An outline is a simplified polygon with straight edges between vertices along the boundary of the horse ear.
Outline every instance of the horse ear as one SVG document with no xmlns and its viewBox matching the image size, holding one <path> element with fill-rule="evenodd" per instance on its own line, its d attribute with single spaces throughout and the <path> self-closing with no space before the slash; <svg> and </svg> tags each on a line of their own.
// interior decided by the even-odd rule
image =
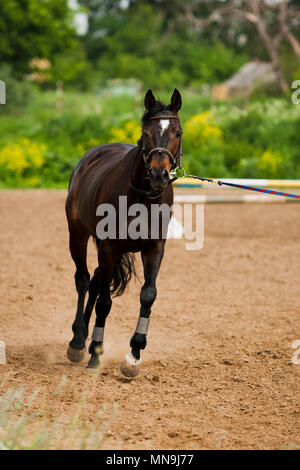
<svg viewBox="0 0 300 470">
<path fill-rule="evenodd" d="M 153 108 L 156 102 L 156 101 L 151 89 L 149 89 L 146 94 L 144 100 L 145 109 L 148 111 Z"/>
<path fill-rule="evenodd" d="M 182 103 L 182 100 L 181 95 L 177 88 L 175 88 L 171 98 L 171 107 L 174 111 L 178 112 L 181 107 Z"/>
</svg>

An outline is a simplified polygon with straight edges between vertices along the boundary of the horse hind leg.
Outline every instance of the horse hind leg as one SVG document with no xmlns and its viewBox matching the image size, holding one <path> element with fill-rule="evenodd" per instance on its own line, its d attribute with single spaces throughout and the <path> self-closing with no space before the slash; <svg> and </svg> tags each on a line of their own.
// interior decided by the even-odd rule
<svg viewBox="0 0 300 470">
<path fill-rule="evenodd" d="M 110 250 L 98 250 L 98 257 L 99 264 L 98 287 L 99 293 L 95 307 L 96 315 L 96 319 L 94 329 L 93 328 L 92 340 L 89 347 L 89 352 L 91 355 L 87 367 L 90 368 L 98 368 L 100 364 L 99 356 L 104 353 L 103 345 L 103 341 L 106 319 L 111 309 L 112 303 L 110 290 L 110 286 L 113 275 L 113 257 Z"/>
<path fill-rule="evenodd" d="M 88 293 L 88 300 L 85 309 L 83 317 L 84 319 L 84 333 L 85 341 L 88 337 L 88 332 L 89 324 L 92 312 L 97 298 L 99 293 L 99 267 L 97 267 L 94 272 L 94 274 L 91 280 L 90 281 Z"/>
<path fill-rule="evenodd" d="M 89 352 L 91 355 L 90 359 L 88 363 L 88 368 L 95 368 L 99 367 L 100 363 L 99 356 L 104 353 L 103 340 L 106 319 L 111 309 L 112 303 L 109 293 L 107 295 L 99 294 L 96 304 L 96 322 L 94 328 L 91 342 L 89 348 Z"/>
<path fill-rule="evenodd" d="M 89 287 L 90 276 L 88 271 L 86 262 L 88 235 L 87 233 L 73 233 L 70 229 L 70 252 L 76 266 L 75 281 L 76 289 L 78 294 L 77 307 L 75 319 L 72 325 L 73 337 L 69 344 L 67 355 L 68 359 L 73 362 L 80 362 L 84 358 L 85 348 L 85 337 L 84 333 L 85 329 L 85 325 L 83 316 L 84 304 L 86 293 Z"/>
</svg>

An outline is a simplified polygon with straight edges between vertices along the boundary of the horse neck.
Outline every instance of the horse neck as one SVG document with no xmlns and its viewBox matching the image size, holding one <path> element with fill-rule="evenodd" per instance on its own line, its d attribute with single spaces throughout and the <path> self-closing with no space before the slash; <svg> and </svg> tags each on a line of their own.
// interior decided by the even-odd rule
<svg viewBox="0 0 300 470">
<path fill-rule="evenodd" d="M 145 164 L 143 156 L 143 152 L 142 145 L 139 144 L 138 146 L 133 153 L 131 161 L 131 166 L 133 163 L 134 167 L 132 173 L 132 184 L 136 187 L 143 190 L 147 190 L 151 189 L 149 184 L 145 178 L 147 177 L 147 173 Z"/>
</svg>

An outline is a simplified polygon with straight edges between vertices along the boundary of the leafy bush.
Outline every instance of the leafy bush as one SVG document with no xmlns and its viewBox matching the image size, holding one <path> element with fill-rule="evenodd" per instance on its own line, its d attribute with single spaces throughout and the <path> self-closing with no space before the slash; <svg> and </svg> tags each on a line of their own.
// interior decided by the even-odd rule
<svg viewBox="0 0 300 470">
<path fill-rule="evenodd" d="M 166 7 L 158 4 L 167 2 L 159 2 L 139 1 L 129 2 L 128 8 L 118 8 L 118 2 L 102 2 L 101 15 L 95 6 L 95 2 L 84 2 L 90 6 L 89 29 L 84 41 L 88 58 L 93 64 L 98 76 L 98 82 L 116 78 L 126 79 L 135 78 L 142 82 L 145 87 L 153 87 L 157 90 L 167 90 L 175 86 L 198 86 L 204 83 L 219 83 L 225 80 L 249 60 L 248 55 L 231 47 L 227 47 L 220 38 L 208 39 L 192 28 L 187 27 L 183 21 L 175 22 L 171 19 L 178 9 L 170 4 L 167 8 L 168 12 L 164 11 Z"/>
<path fill-rule="evenodd" d="M 193 116 L 185 123 L 183 128 L 184 136 L 185 166 L 188 171 L 197 174 L 217 176 L 219 174 L 226 175 L 226 170 L 224 161 L 223 150 L 224 144 L 222 131 L 215 122 L 213 114 L 209 111 L 204 112 Z"/>
<path fill-rule="evenodd" d="M 279 99 L 269 99 L 263 102 L 252 102 L 248 109 L 239 109 L 233 106 L 220 106 L 216 113 L 216 119 L 223 132 L 225 145 L 224 150 L 226 167 L 230 170 L 231 175 L 235 177 L 278 178 L 300 178 L 300 138 L 298 130 L 300 123 L 300 107 Z"/>
<path fill-rule="evenodd" d="M 41 144 L 33 142 L 26 138 L 22 138 L 19 142 L 10 142 L 0 150 L 0 177 L 10 184 L 18 186 L 22 182 L 29 186 L 35 187 L 40 184 L 39 170 L 44 166 L 45 162 L 44 154 L 45 154 L 47 148 L 45 144 Z"/>
<path fill-rule="evenodd" d="M 22 118 L 10 114 L 0 117 L 0 178 L 2 187 L 65 187 L 73 168 L 81 156 L 92 147 L 109 142 L 122 141 L 136 144 L 141 135 L 140 117 L 141 109 L 132 98 L 103 96 L 98 99 L 93 96 L 65 95 L 66 109 L 61 114 L 55 111 L 55 99 L 49 94 L 39 96 L 39 104 L 32 102 Z M 187 92 L 184 97 L 184 107 L 180 113 L 183 130 L 183 164 L 187 172 L 207 177 L 280 178 L 300 178 L 300 107 L 279 99 L 273 99 L 251 103 L 247 109 L 243 109 L 232 103 L 220 104 L 209 110 L 210 104 L 207 99 L 201 99 L 194 93 Z"/>
</svg>

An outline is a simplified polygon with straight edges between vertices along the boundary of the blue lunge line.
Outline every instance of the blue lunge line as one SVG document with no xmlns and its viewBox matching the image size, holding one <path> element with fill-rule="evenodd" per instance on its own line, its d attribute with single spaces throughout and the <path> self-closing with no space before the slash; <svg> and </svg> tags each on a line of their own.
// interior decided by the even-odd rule
<svg viewBox="0 0 300 470">
<path fill-rule="evenodd" d="M 201 181 L 205 181 L 213 183 L 220 185 L 225 185 L 235 187 L 242 189 L 250 190 L 270 194 L 281 196 L 283 196 L 300 199 L 300 195 L 288 193 L 283 192 L 279 191 L 264 189 L 256 187 L 243 185 L 232 183 L 224 182 L 220 180 L 216 180 L 209 178 L 205 178 L 188 174 L 184 176 L 188 177 L 201 180 Z"/>
<path fill-rule="evenodd" d="M 245 189 L 255 191 L 281 196 L 284 196 L 294 198 L 299 198 L 300 200 L 300 195 L 292 194 L 279 191 L 265 189 L 249 186 L 240 185 L 232 183 L 223 182 L 219 180 L 218 179 L 218 184 L 220 185 L 224 185 L 236 187 L 243 189 Z"/>
</svg>

